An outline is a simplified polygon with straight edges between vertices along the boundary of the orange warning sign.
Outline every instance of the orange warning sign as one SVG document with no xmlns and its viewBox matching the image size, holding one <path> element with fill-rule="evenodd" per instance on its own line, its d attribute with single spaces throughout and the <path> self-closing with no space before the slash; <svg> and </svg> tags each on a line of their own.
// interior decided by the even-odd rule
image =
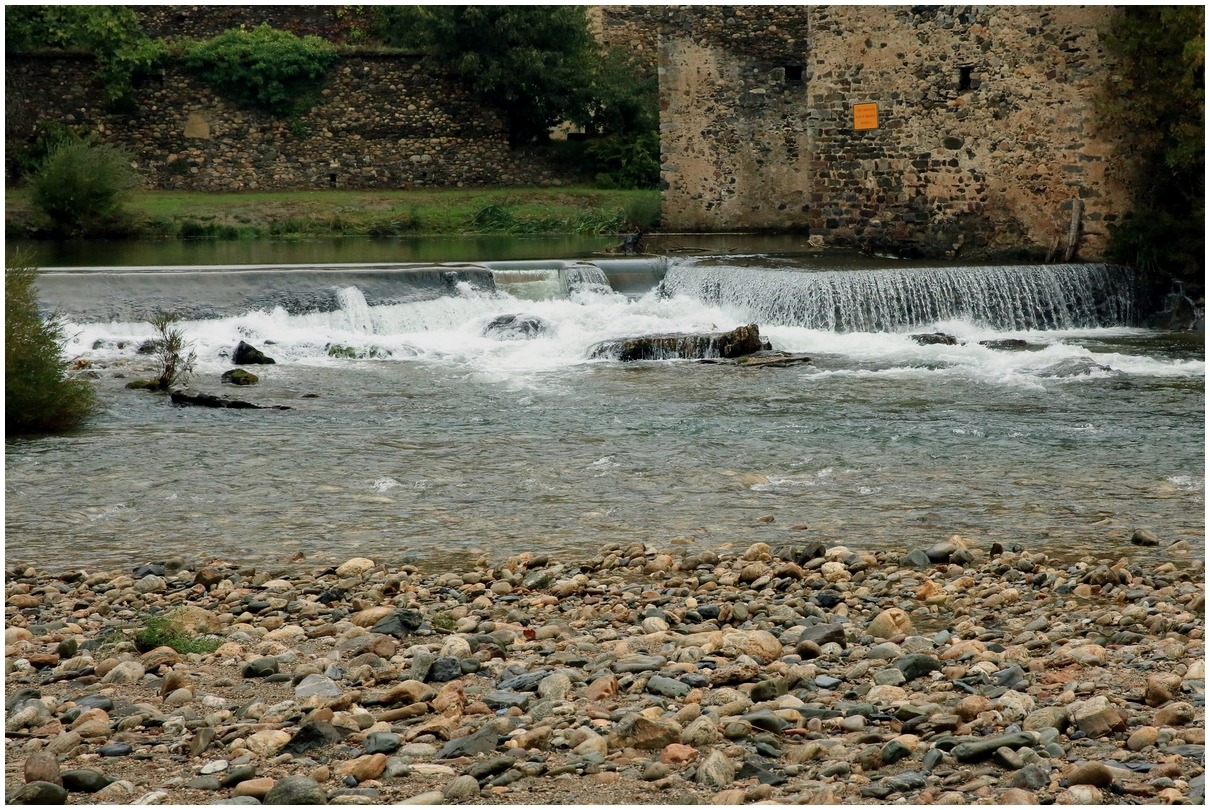
<svg viewBox="0 0 1210 810">
<path fill-rule="evenodd" d="M 853 105 L 854 123 L 854 130 L 870 130 L 879 128 L 878 115 L 878 107 L 877 103 L 861 103 Z"/>
</svg>

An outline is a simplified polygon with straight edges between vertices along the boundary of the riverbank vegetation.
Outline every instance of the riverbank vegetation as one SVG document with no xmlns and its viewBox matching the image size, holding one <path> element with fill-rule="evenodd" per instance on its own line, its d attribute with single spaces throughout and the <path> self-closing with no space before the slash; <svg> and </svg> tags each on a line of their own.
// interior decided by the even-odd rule
<svg viewBox="0 0 1210 810">
<path fill-rule="evenodd" d="M 1103 122 L 1119 133 L 1140 161 L 1138 177 L 1132 178 L 1135 207 L 1120 225 L 1111 228 L 1113 257 L 1150 272 L 1162 285 L 1175 278 L 1201 289 L 1204 285 L 1205 258 L 1205 168 L 1204 41 L 1205 9 L 1201 6 L 1127 6 L 1114 15 L 1107 46 L 1120 65 L 1109 78 L 1099 98 Z"/>
<path fill-rule="evenodd" d="M 659 192 L 650 190 L 606 190 L 586 188 L 542 188 L 462 189 L 417 191 L 339 190 L 278 192 L 216 193 L 135 190 L 127 194 L 122 216 L 107 218 L 90 235 L 96 237 L 202 239 L 295 238 L 345 236 L 466 235 L 518 235 L 613 234 L 647 230 L 659 222 Z M 6 195 L 6 235 L 8 239 L 57 238 L 53 223 L 35 207 L 29 189 L 10 189 Z"/>
<path fill-rule="evenodd" d="M 63 354 L 64 328 L 56 317 L 44 318 L 37 307 L 36 269 L 18 264 L 5 267 L 5 373 L 6 431 L 9 435 L 57 432 L 77 426 L 89 416 L 96 404 L 94 391 L 88 381 L 67 377 L 68 363 Z"/>
</svg>

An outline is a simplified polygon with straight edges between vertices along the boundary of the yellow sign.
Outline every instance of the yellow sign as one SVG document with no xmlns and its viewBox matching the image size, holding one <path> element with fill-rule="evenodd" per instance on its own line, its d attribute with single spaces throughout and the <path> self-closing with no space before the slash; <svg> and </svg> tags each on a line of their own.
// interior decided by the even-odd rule
<svg viewBox="0 0 1210 810">
<path fill-rule="evenodd" d="M 853 105 L 854 123 L 854 130 L 870 130 L 879 128 L 878 115 L 878 105 L 875 103 L 862 103 Z"/>
</svg>

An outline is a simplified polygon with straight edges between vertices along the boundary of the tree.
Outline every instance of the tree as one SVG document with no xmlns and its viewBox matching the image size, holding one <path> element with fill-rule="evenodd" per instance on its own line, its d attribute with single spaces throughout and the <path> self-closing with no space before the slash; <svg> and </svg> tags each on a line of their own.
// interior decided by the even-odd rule
<svg viewBox="0 0 1210 810">
<path fill-rule="evenodd" d="M 1205 8 L 1200 6 L 1126 6 L 1114 15 L 1106 45 L 1119 62 L 1098 98 L 1102 122 L 1120 135 L 1137 158 L 1140 171 L 1135 184 L 1135 209 L 1122 224 L 1112 228 L 1112 250 L 1117 258 L 1153 272 L 1161 279 L 1171 276 L 1200 280 L 1204 273 L 1204 38 Z"/>
<path fill-rule="evenodd" d="M 513 146 L 546 141 L 550 127 L 563 121 L 583 117 L 590 104 L 590 88 L 597 46 L 591 34 L 585 7 L 569 6 L 403 6 L 383 9 L 381 31 L 384 38 L 395 46 L 421 49 L 438 65 L 458 74 L 481 98 L 504 112 Z"/>
<path fill-rule="evenodd" d="M 55 317 L 43 318 L 38 310 L 35 285 L 37 270 L 19 265 L 7 267 L 5 275 L 5 331 L 6 432 L 10 434 L 54 432 L 75 427 L 86 419 L 96 407 L 95 392 L 86 381 L 66 377 L 67 363 L 62 352 L 64 332 L 61 322 Z"/>
</svg>

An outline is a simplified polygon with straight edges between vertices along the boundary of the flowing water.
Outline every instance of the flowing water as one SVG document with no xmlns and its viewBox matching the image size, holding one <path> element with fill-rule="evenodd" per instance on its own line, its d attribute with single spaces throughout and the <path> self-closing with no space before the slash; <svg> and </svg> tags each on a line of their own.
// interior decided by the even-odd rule
<svg viewBox="0 0 1210 810">
<path fill-rule="evenodd" d="M 985 544 L 995 540 L 1053 552 L 1147 553 L 1128 545 L 1136 526 L 1204 549 L 1204 338 L 1139 328 L 1140 307 L 1127 271 L 1099 265 L 988 268 L 899 265 L 840 271 L 827 258 L 735 256 L 624 262 L 493 262 L 486 265 L 132 269 L 51 272 L 42 277 L 43 298 L 69 319 L 70 354 L 93 362 L 105 410 L 90 425 L 68 436 L 7 441 L 6 538 L 8 558 L 51 568 L 131 565 L 177 557 L 190 564 L 217 556 L 275 569 L 302 551 L 308 568 L 358 555 L 441 566 L 460 556 L 544 550 L 585 556 L 609 541 L 711 547 L 820 538 L 859 548 L 911 549 L 958 533 Z M 588 358 L 599 341 L 646 334 L 723 330 L 755 321 L 776 349 L 810 354 L 812 364 L 789 368 L 744 368 L 671 361 L 626 364 Z M 194 387 L 291 410 L 213 410 L 170 406 L 164 397 L 122 388 L 149 367 L 137 347 L 152 335 L 145 312 L 167 304 L 186 305 L 191 319 L 181 324 L 199 355 Z M 218 385 L 240 339 L 265 350 L 277 364 L 251 368 L 262 380 L 250 389 Z M 487 329 L 495 317 L 525 315 L 546 329 L 532 337 Z M 910 334 L 938 331 L 955 336 L 959 345 L 919 345 Z M 979 341 L 1023 340 L 1006 350 Z"/>
</svg>

